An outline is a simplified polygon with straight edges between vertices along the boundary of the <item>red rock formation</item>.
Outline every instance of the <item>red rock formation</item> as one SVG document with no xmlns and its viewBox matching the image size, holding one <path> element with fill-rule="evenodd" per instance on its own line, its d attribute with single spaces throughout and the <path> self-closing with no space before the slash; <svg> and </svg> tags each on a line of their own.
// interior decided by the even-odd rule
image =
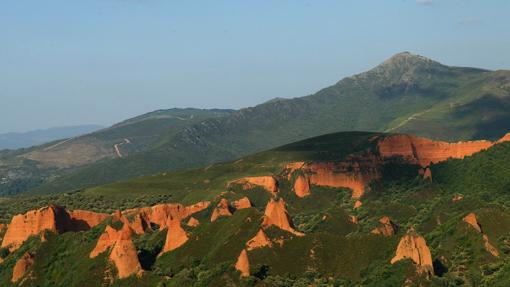
<svg viewBox="0 0 510 287">
<path fill-rule="evenodd" d="M 482 239 L 483 237 L 484 245 L 485 249 L 494 256 L 497 257 L 499 257 L 499 253 L 497 249 L 489 242 L 489 239 L 487 235 L 483 234 Z"/>
<path fill-rule="evenodd" d="M 245 249 L 243 249 L 239 256 L 235 265 L 235 268 L 241 273 L 241 277 L 246 277 L 250 276 L 250 266 L 248 257 L 247 252 Z"/>
<path fill-rule="evenodd" d="M 482 229 L 480 224 L 478 223 L 477 218 L 475 213 L 470 213 L 463 218 L 464 223 L 465 222 L 475 229 L 478 233 L 482 234 L 482 237 L 484 242 L 484 246 L 487 252 L 491 253 L 494 257 L 499 257 L 499 253 L 497 249 L 491 244 L 487 235 L 483 233 Z"/>
<path fill-rule="evenodd" d="M 247 250 L 252 250 L 258 248 L 267 247 L 271 247 L 272 245 L 271 241 L 269 239 L 262 229 L 260 229 L 256 235 L 246 243 L 246 246 Z"/>
<path fill-rule="evenodd" d="M 169 220 L 166 225 L 168 229 L 167 232 L 165 244 L 160 254 L 171 251 L 181 246 L 188 241 L 188 237 L 185 231 L 181 226 L 180 220 Z"/>
<path fill-rule="evenodd" d="M 140 234 L 144 234 L 146 230 L 150 229 L 150 221 L 145 217 L 147 216 L 140 214 L 136 214 L 132 222 L 129 223 L 130 228 L 137 234 L 140 235 Z"/>
<path fill-rule="evenodd" d="M 362 202 L 360 200 L 356 200 L 356 202 L 354 204 L 353 208 L 356 209 L 360 208 L 362 206 Z"/>
<path fill-rule="evenodd" d="M 27 273 L 34 263 L 34 259 L 32 255 L 27 252 L 16 262 L 16 263 L 13 269 L 13 273 L 12 275 L 11 282 L 15 283 L 27 275 Z"/>
<path fill-rule="evenodd" d="M 22 215 L 17 215 L 13 217 L 2 242 L 2 247 L 9 247 L 11 251 L 18 249 L 23 243 L 26 240 L 33 235 L 37 235 L 44 230 L 48 230 L 54 232 L 63 231 L 63 225 L 57 226 L 57 216 L 61 213 L 62 209 L 52 206 L 51 206 L 28 212 Z"/>
<path fill-rule="evenodd" d="M 303 175 L 299 175 L 296 179 L 294 185 L 294 192 L 298 197 L 302 198 L 307 196 L 310 195 L 310 183 L 307 177 Z"/>
<path fill-rule="evenodd" d="M 166 228 L 166 224 L 167 220 L 172 219 L 177 219 L 182 220 L 190 216 L 195 213 L 199 212 L 209 207 L 210 203 L 209 201 L 196 203 L 190 206 L 184 206 L 180 204 L 160 204 L 150 207 L 146 207 L 127 210 L 122 213 L 126 216 L 140 214 L 145 221 L 158 225 L 160 228 L 160 230 Z"/>
<path fill-rule="evenodd" d="M 200 225 L 200 223 L 196 218 L 192 217 L 191 217 L 187 223 L 188 226 L 192 227 L 196 227 L 196 226 Z"/>
<path fill-rule="evenodd" d="M 276 195 L 278 191 L 278 183 L 275 177 L 271 176 L 259 176 L 257 177 L 247 177 L 243 178 L 233 181 L 228 184 L 229 186 L 232 184 L 239 184 L 243 186 L 243 189 L 251 189 L 255 187 L 255 186 L 259 186 L 263 188 L 274 195 Z"/>
<path fill-rule="evenodd" d="M 117 231 L 109 226 L 106 227 L 105 232 L 101 235 L 95 248 L 90 254 L 90 258 L 93 258 L 111 248 L 111 252 L 108 258 L 113 262 L 117 269 L 119 278 L 125 278 L 142 271 L 138 258 L 136 249 L 132 241 L 131 236 L 132 232 L 130 227 L 128 225 L 124 224 L 121 230 Z"/>
<path fill-rule="evenodd" d="M 286 209 L 284 200 L 282 199 L 276 201 L 272 198 L 268 203 L 265 210 L 262 226 L 266 228 L 273 225 L 281 229 L 292 233 L 298 236 L 303 236 L 304 234 L 295 230 Z"/>
<path fill-rule="evenodd" d="M 497 142 L 492 142 L 483 140 L 479 141 L 472 141 L 453 143 L 439 141 L 435 141 L 425 138 L 407 135 L 395 135 L 385 137 L 378 142 L 378 146 L 379 152 L 382 157 L 387 157 L 400 156 L 412 163 L 420 164 L 422 167 L 426 167 L 433 163 L 441 162 L 450 158 L 456 158 L 461 159 L 465 157 L 489 148 L 495 144 L 509 140 L 510 136 L 507 135 Z"/>
<path fill-rule="evenodd" d="M 356 216 L 352 215 L 350 215 L 350 221 L 355 224 L 359 223 L 358 222 L 358 218 Z"/>
<path fill-rule="evenodd" d="M 223 197 L 213 211 L 212 215 L 211 216 L 211 222 L 212 222 L 216 221 L 219 217 L 228 216 L 232 216 L 232 214 L 230 206 L 228 200 L 224 198 Z"/>
<path fill-rule="evenodd" d="M 481 227 L 478 222 L 476 217 L 475 213 L 471 213 L 467 215 L 463 218 L 463 221 L 467 223 L 473 227 L 478 233 L 482 233 Z"/>
<path fill-rule="evenodd" d="M 114 245 L 109 257 L 114 263 L 117 268 L 118 272 L 118 277 L 122 279 L 130 276 L 137 273 L 141 272 L 141 266 L 139 262 L 136 248 L 132 241 L 131 236 L 131 230 L 126 224 L 118 233 L 118 237 Z"/>
<path fill-rule="evenodd" d="M 430 251 L 423 237 L 418 235 L 411 229 L 399 242 L 396 252 L 396 256 L 391 259 L 391 265 L 398 261 L 409 258 L 417 265 L 417 269 L 419 273 L 425 272 L 430 275 L 433 275 L 433 271 L 432 258 Z"/>
<path fill-rule="evenodd" d="M 26 213 L 14 216 L 11 221 L 2 242 L 2 247 L 8 247 L 12 251 L 18 249 L 31 235 L 37 235 L 46 230 L 56 233 L 62 233 L 68 231 L 78 231 L 87 230 L 101 222 L 102 220 L 106 219 L 108 215 L 85 211 L 77 211 L 67 212 L 63 207 L 53 206 L 48 206 L 37 210 L 33 210 Z"/>
<path fill-rule="evenodd" d="M 432 173 L 430 167 L 429 167 L 425 168 L 425 169 L 423 173 L 423 178 L 428 180 L 432 180 Z"/>
<path fill-rule="evenodd" d="M 244 197 L 240 199 L 235 201 L 232 203 L 233 207 L 237 210 L 244 209 L 252 207 L 252 205 L 248 197 Z"/>
<path fill-rule="evenodd" d="M 290 180 L 294 171 L 301 169 L 304 165 L 306 163 L 302 162 L 291 162 L 293 163 L 289 163 L 285 166 L 285 170 L 287 170 L 287 179 Z"/>
<path fill-rule="evenodd" d="M 379 221 L 380 225 L 372 230 L 371 233 L 375 234 L 379 234 L 388 237 L 392 236 L 396 234 L 396 226 L 391 220 L 388 216 L 383 216 Z"/>
<path fill-rule="evenodd" d="M 305 164 L 302 169 L 308 177 L 311 184 L 338 188 L 348 188 L 352 190 L 352 198 L 358 199 L 364 194 L 366 186 L 372 181 L 380 177 L 378 169 L 380 162 L 376 157 L 371 154 L 368 154 L 362 157 L 357 157 L 351 156 L 343 162 L 336 163 L 332 162 L 316 163 Z"/>
<path fill-rule="evenodd" d="M 95 247 L 91 252 L 89 256 L 90 258 L 94 258 L 108 249 L 115 244 L 116 241 L 118 236 L 118 231 L 111 227 L 112 226 L 107 225 L 104 232 L 101 235 L 98 240 Z"/>
</svg>

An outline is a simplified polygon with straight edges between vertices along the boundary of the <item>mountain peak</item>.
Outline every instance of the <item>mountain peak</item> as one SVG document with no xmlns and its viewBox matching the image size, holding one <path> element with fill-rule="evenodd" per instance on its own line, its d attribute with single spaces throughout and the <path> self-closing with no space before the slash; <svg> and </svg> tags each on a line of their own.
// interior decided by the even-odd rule
<svg viewBox="0 0 510 287">
<path fill-rule="evenodd" d="M 378 66 L 405 66 L 428 65 L 437 65 L 444 66 L 438 62 L 432 60 L 423 56 L 410 53 L 411 52 L 403 51 L 405 52 L 398 53 L 394 55 L 390 58 Z"/>
<path fill-rule="evenodd" d="M 422 76 L 428 76 L 436 74 L 442 74 L 448 70 L 448 67 L 440 63 L 425 57 L 407 52 L 402 52 L 394 55 L 374 68 L 364 73 L 354 76 L 353 79 L 358 80 L 371 80 L 369 81 L 379 80 L 394 83 L 406 83 L 408 84 L 413 82 Z"/>
</svg>

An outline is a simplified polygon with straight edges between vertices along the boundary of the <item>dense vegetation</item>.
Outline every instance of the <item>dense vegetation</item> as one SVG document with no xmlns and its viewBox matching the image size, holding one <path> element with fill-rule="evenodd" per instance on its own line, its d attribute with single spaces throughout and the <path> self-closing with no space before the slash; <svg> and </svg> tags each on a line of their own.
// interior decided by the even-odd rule
<svg viewBox="0 0 510 287">
<path fill-rule="evenodd" d="M 299 199 L 292 191 L 293 177 L 289 180 L 282 171 L 286 163 L 296 161 L 339 161 L 349 154 L 361 152 L 372 148 L 371 133 L 340 133 L 319 137 L 249 156 L 233 162 L 222 163 L 200 169 L 159 174 L 64 194 L 4 199 L 0 204 L 3 219 L 7 220 L 11 215 L 51 203 L 64 205 L 71 209 L 78 208 L 109 212 L 115 209 L 150 205 L 160 202 L 182 202 L 187 204 L 209 199 L 216 203 L 220 193 L 231 201 L 247 195 L 255 206 L 237 212 L 232 216 L 210 223 L 211 207 L 195 215 L 202 224 L 194 229 L 186 227 L 191 239 L 182 247 L 158 257 L 166 231 L 154 231 L 135 238 L 140 260 L 146 271 L 141 278 L 133 277 L 115 282 L 116 286 L 310 286 L 401 286 L 406 282 L 412 286 L 508 286 L 510 282 L 510 212 L 509 208 L 510 168 L 510 143 L 504 143 L 462 160 L 450 160 L 431 166 L 433 181 L 425 180 L 416 173 L 416 167 L 402 163 L 383 167 L 383 178 L 372 183 L 370 191 L 362 197 L 363 207 L 354 210 L 350 190 L 312 186 L 312 195 Z M 28 248 L 36 254 L 35 279 L 31 282 L 37 286 L 54 286 L 64 282 L 66 286 L 80 286 L 84 281 L 95 286 L 103 283 L 105 270 L 109 264 L 104 256 L 91 260 L 87 256 L 104 227 L 104 223 L 89 231 L 56 236 L 48 235 L 48 242 L 40 243 L 36 237 L 13 255 L 2 254 L 5 260 L 0 271 L 0 285 L 8 286 L 13 263 Z M 227 189 L 226 183 L 240 176 L 271 174 L 279 176 L 281 197 L 285 199 L 288 210 L 298 230 L 306 233 L 305 237 L 297 237 L 276 228 L 265 230 L 270 238 L 284 238 L 284 244 L 249 252 L 251 277 L 241 279 L 233 266 L 245 242 L 257 232 L 269 194 L 260 188 L 246 190 L 233 186 Z M 424 237 L 432 253 L 435 275 L 429 278 L 417 272 L 410 259 L 390 264 L 399 240 L 411 227 Z M 486 251 L 481 235 L 463 221 L 463 216 L 474 211 L 484 232 L 501 255 L 497 258 Z M 387 237 L 371 234 L 381 216 L 389 216 L 399 228 L 395 236 Z M 61 266 L 65 266 L 76 273 L 63 271 Z M 357 217 L 358 223 L 352 223 L 350 215 Z M 452 201 L 458 195 L 463 195 L 462 200 Z"/>
</svg>

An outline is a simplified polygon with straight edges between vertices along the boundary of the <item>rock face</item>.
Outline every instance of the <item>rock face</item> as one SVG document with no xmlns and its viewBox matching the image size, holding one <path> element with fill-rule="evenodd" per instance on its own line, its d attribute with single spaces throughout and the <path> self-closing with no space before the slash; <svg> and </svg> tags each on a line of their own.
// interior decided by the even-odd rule
<svg viewBox="0 0 510 287">
<path fill-rule="evenodd" d="M 167 221 L 167 232 L 165 244 L 160 254 L 171 251 L 181 246 L 187 242 L 188 238 L 187 234 L 181 225 L 180 220 L 174 220 L 176 219 Z"/>
<path fill-rule="evenodd" d="M 246 277 L 250 276 L 250 266 L 247 251 L 244 249 L 243 249 L 239 256 L 235 265 L 235 268 L 241 273 L 241 277 Z"/>
<path fill-rule="evenodd" d="M 271 247 L 272 245 L 271 241 L 270 240 L 261 228 L 256 235 L 246 243 L 246 247 L 248 251 L 251 250 L 264 247 Z"/>
<path fill-rule="evenodd" d="M 223 197 L 213 211 L 210 221 L 212 222 L 216 221 L 219 217 L 230 216 L 232 216 L 232 213 L 231 208 L 227 199 L 224 198 Z"/>
<path fill-rule="evenodd" d="M 461 159 L 465 157 L 489 148 L 495 144 L 510 140 L 510 136 L 508 134 L 497 142 L 485 141 L 486 140 L 477 141 L 472 141 L 452 143 L 431 140 L 425 138 L 407 135 L 395 135 L 385 137 L 377 143 L 379 152 L 382 157 L 394 157 L 392 156 L 402 157 L 409 162 L 418 164 L 425 168 L 433 163 L 437 163 L 452 158 Z"/>
<path fill-rule="evenodd" d="M 111 248 L 111 252 L 109 258 L 114 264 L 118 271 L 118 277 L 122 279 L 142 271 L 138 258 L 137 251 L 131 237 L 132 233 L 131 229 L 128 225 L 124 224 L 121 230 L 117 231 L 109 226 L 107 226 L 104 233 L 100 237 L 96 246 L 90 255 L 91 259 Z"/>
<path fill-rule="evenodd" d="M 34 263 L 34 259 L 32 255 L 27 252 L 26 252 L 16 263 L 13 269 L 13 273 L 12 275 L 11 282 L 15 283 L 27 275 L 27 273 Z"/>
<path fill-rule="evenodd" d="M 278 182 L 275 177 L 271 176 L 260 176 L 256 177 L 247 177 L 236 180 L 229 183 L 229 185 L 234 184 L 239 184 L 243 186 L 243 189 L 251 189 L 255 187 L 253 186 L 259 186 L 263 188 L 267 191 L 274 195 L 278 194 Z"/>
<path fill-rule="evenodd" d="M 266 207 L 263 219 L 262 226 L 266 228 L 273 225 L 281 229 L 292 233 L 298 236 L 303 236 L 304 234 L 295 230 L 286 209 L 284 200 L 282 199 L 276 201 L 272 198 L 268 203 Z"/>
<path fill-rule="evenodd" d="M 464 223 L 465 222 L 475 229 L 478 233 L 482 234 L 482 238 L 484 242 L 484 246 L 487 252 L 491 253 L 494 257 L 499 257 L 499 253 L 497 249 L 491 244 L 487 235 L 483 233 L 481 225 L 479 224 L 475 213 L 470 213 L 463 218 Z"/>
<path fill-rule="evenodd" d="M 358 199 L 364 194 L 366 187 L 372 181 L 380 177 L 379 170 L 380 160 L 370 153 L 364 156 L 351 156 L 342 162 L 334 162 L 312 163 L 303 165 L 302 170 L 307 176 L 310 184 L 339 188 L 348 188 L 352 190 L 352 198 Z"/>
<path fill-rule="evenodd" d="M 50 206 L 27 212 L 27 213 L 14 216 L 6 232 L 2 243 L 2 247 L 8 247 L 12 251 L 18 249 L 31 235 L 38 235 L 42 232 L 47 230 L 56 233 L 61 233 L 69 231 L 78 231 L 87 230 L 96 225 L 108 217 L 108 215 L 85 211 L 77 211 L 67 212 L 63 207 L 55 206 Z"/>
<path fill-rule="evenodd" d="M 379 221 L 379 226 L 372 230 L 371 233 L 375 234 L 379 234 L 388 237 L 395 235 L 397 230 L 397 227 L 391 220 L 388 216 L 383 216 Z"/>
<path fill-rule="evenodd" d="M 177 219 L 182 220 L 190 216 L 195 213 L 199 212 L 209 207 L 210 202 L 206 201 L 204 202 L 200 202 L 189 206 L 185 206 L 180 204 L 160 204 L 150 207 L 146 207 L 127 210 L 123 211 L 123 215 L 128 216 L 132 215 L 134 216 L 139 214 L 142 220 L 159 226 L 160 230 L 166 228 L 167 220 L 172 219 Z"/>
<path fill-rule="evenodd" d="M 248 197 L 244 197 L 240 199 L 235 201 L 232 203 L 233 207 L 237 210 L 244 209 L 252 207 L 252 205 Z"/>
<path fill-rule="evenodd" d="M 187 225 L 191 227 L 195 227 L 199 225 L 200 225 L 200 223 L 196 218 L 192 217 L 188 220 Z"/>
<path fill-rule="evenodd" d="M 432 257 L 429 249 L 423 237 L 418 235 L 413 231 L 411 230 L 401 239 L 399 243 L 396 251 L 396 255 L 391 259 L 391 264 L 404 259 L 411 259 L 417 266 L 418 272 L 422 273 L 424 272 L 430 275 L 433 275 L 433 268 Z"/>
<path fill-rule="evenodd" d="M 298 197 L 302 198 L 307 196 L 310 195 L 310 183 L 308 178 L 303 175 L 299 175 L 296 179 L 294 185 L 294 189 L 293 187 L 294 192 Z"/>
<path fill-rule="evenodd" d="M 478 233 L 482 233 L 481 227 L 478 222 L 475 213 L 471 213 L 467 215 L 463 218 L 463 221 L 467 223 L 473 227 Z"/>
</svg>

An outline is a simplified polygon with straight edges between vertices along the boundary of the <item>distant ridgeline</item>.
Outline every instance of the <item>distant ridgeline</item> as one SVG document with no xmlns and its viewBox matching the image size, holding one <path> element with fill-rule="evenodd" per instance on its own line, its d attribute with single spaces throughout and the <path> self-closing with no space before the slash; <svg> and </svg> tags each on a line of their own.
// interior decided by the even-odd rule
<svg viewBox="0 0 510 287">
<path fill-rule="evenodd" d="M 70 193 L 8 199 L 0 203 L 6 225 L 0 225 L 0 286 L 311 286 L 507 286 L 510 282 L 510 213 L 508 209 L 510 178 L 510 133 L 495 141 L 482 140 L 451 143 L 403 134 L 345 132 L 316 137 L 238 159 L 193 170 L 163 173 Z"/>
<path fill-rule="evenodd" d="M 493 71 L 471 68 L 450 67 L 426 58 L 408 53 L 400 53 L 367 72 L 345 78 L 333 85 L 308 96 L 290 99 L 276 99 L 256 106 L 235 111 L 227 110 L 173 109 L 152 112 L 123 122 L 106 129 L 67 141 L 57 142 L 28 149 L 0 153 L 0 193 L 5 195 L 21 193 L 40 194 L 66 192 L 165 171 L 173 171 L 192 168 L 233 159 L 311 137 L 341 131 L 356 131 L 402 132 L 448 141 L 483 139 L 495 140 L 510 130 L 510 71 Z"/>
</svg>

